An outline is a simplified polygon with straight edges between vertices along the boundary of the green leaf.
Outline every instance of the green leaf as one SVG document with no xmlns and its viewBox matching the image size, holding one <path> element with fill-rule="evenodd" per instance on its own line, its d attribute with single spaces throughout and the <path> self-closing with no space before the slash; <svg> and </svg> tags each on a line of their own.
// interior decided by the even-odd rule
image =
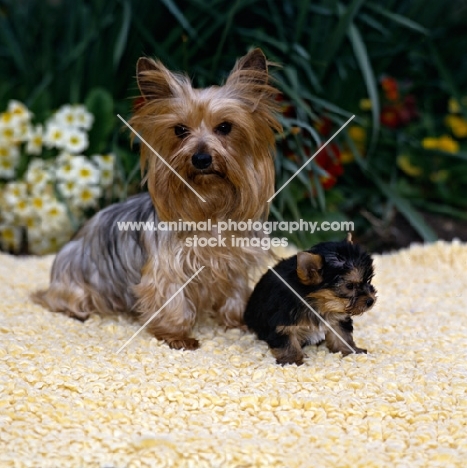
<svg viewBox="0 0 467 468">
<path fill-rule="evenodd" d="M 22 49 L 9 24 L 4 17 L 3 18 L 0 12 L 0 37 L 6 45 L 9 51 L 9 55 L 15 63 L 16 67 L 22 72 L 26 72 L 27 68 L 25 59 L 23 53 Z"/>
<path fill-rule="evenodd" d="M 235 2 L 229 10 L 227 16 L 225 24 L 223 28 L 222 35 L 218 45 L 216 51 L 214 58 L 212 62 L 211 75 L 218 69 L 219 60 L 223 49 L 223 47 L 228 35 L 230 32 L 235 15 L 240 6 L 241 0 L 236 0 Z"/>
<path fill-rule="evenodd" d="M 191 26 L 189 22 L 174 1 L 170 0 L 160 0 L 167 8 L 177 20 L 187 33 L 193 38 L 197 37 L 197 33 L 193 27 Z"/>
<path fill-rule="evenodd" d="M 444 81 L 445 88 L 457 101 L 460 105 L 464 116 L 467 117 L 467 108 L 463 103 L 462 94 L 456 84 L 454 79 L 452 75 L 438 51 L 438 50 L 433 41 L 429 40 L 428 43 L 431 56 L 438 69 L 440 75 Z"/>
<path fill-rule="evenodd" d="M 131 2 L 127 0 L 123 2 L 122 21 L 121 27 L 114 47 L 113 58 L 113 66 L 115 71 L 117 69 L 123 54 L 127 45 L 128 35 L 130 27 L 132 17 L 131 8 Z"/>
<path fill-rule="evenodd" d="M 372 102 L 372 136 L 368 151 L 370 155 L 376 145 L 380 128 L 380 105 L 378 91 L 376 81 L 365 43 L 362 39 L 358 29 L 355 25 L 350 25 L 348 33 L 349 37 L 364 80 L 368 91 L 368 95 Z"/>
<path fill-rule="evenodd" d="M 322 55 L 325 64 L 321 71 L 320 76 L 323 78 L 330 64 L 334 62 L 335 56 L 342 44 L 356 14 L 364 2 L 364 0 L 353 0 L 348 7 L 345 8 L 342 4 L 338 4 L 338 9 L 339 19 L 337 24 L 332 31 L 332 34 L 326 39 L 327 45 L 323 48 Z"/>
<path fill-rule="evenodd" d="M 112 96 L 108 91 L 102 88 L 93 88 L 88 95 L 85 101 L 86 108 L 94 115 L 94 123 L 89 133 L 89 153 L 102 153 L 108 148 L 111 142 L 110 138 L 116 122 L 116 118 L 114 114 L 114 105 Z"/>
<path fill-rule="evenodd" d="M 403 16 L 396 13 L 391 12 L 383 8 L 381 4 L 375 5 L 371 3 L 366 3 L 365 5 L 366 7 L 400 25 L 413 31 L 415 31 L 425 35 L 429 35 L 429 31 L 414 21 L 408 18 Z"/>
<path fill-rule="evenodd" d="M 436 234 L 425 222 L 423 218 L 417 210 L 412 205 L 409 201 L 401 197 L 395 192 L 375 174 L 372 174 L 372 179 L 384 195 L 388 198 L 411 225 L 420 235 L 425 242 L 435 242 L 438 238 Z"/>
</svg>

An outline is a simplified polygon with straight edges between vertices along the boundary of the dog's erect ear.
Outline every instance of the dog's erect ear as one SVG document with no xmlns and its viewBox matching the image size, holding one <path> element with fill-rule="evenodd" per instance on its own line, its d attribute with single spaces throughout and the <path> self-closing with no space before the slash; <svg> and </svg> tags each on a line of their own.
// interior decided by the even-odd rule
<svg viewBox="0 0 467 468">
<path fill-rule="evenodd" d="M 353 235 L 349 232 L 346 237 L 346 242 L 347 242 L 351 244 L 353 244 L 352 236 Z"/>
<path fill-rule="evenodd" d="M 255 48 L 237 61 L 228 78 L 226 83 L 237 82 L 254 82 L 258 84 L 267 84 L 268 80 L 268 63 L 266 58 L 261 49 Z"/>
<path fill-rule="evenodd" d="M 173 90 L 170 85 L 174 78 L 170 71 L 164 67 L 162 63 L 146 57 L 142 57 L 138 59 L 136 70 L 138 86 L 143 97 L 147 100 L 169 98 L 173 96 Z"/>
<path fill-rule="evenodd" d="M 240 58 L 236 64 L 235 69 L 242 70 L 254 70 L 263 71 L 267 72 L 268 70 L 266 57 L 260 48 L 256 48 L 252 50 L 248 54 Z"/>
<path fill-rule="evenodd" d="M 322 281 L 322 277 L 320 271 L 322 268 L 322 256 L 308 252 L 299 252 L 297 255 L 297 275 L 302 284 L 309 285 L 317 285 Z"/>
</svg>

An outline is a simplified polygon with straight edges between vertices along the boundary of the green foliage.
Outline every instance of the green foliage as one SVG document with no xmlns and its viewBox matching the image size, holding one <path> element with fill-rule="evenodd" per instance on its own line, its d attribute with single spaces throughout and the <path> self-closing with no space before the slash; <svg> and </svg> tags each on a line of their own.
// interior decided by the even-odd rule
<svg viewBox="0 0 467 468">
<path fill-rule="evenodd" d="M 278 2 L 271 0 L 149 0 L 108 2 L 103 0 L 0 0 L 0 76 L 0 109 L 12 98 L 24 101 L 39 117 L 46 117 L 62 103 L 86 102 L 95 114 L 96 122 L 91 135 L 91 146 L 97 151 L 114 150 L 127 175 L 125 191 L 138 186 L 137 156 L 128 149 L 128 139 L 115 115 L 119 113 L 127 117 L 131 112 L 131 98 L 138 94 L 134 82 L 134 66 L 139 55 L 157 56 L 171 69 L 188 71 L 197 87 L 221 82 L 236 59 L 254 45 L 262 48 L 270 60 L 284 65 L 274 73 L 279 86 L 293 109 L 283 115 L 284 135 L 278 139 L 277 189 L 353 114 L 357 114 L 352 124 L 364 128 L 368 136 L 364 144 L 357 146 L 345 130 L 335 139 L 340 148 L 353 154 L 354 162 L 346 166 L 332 188 L 326 187 L 327 170 L 315 158 L 274 200 L 273 216 L 277 219 L 320 218 L 353 219 L 361 232 L 369 228 L 368 218 L 386 219 L 394 208 L 403 214 L 427 241 L 435 238 L 417 212 L 418 208 L 461 214 L 466 205 L 459 201 L 467 177 L 465 170 L 466 149 L 463 139 L 458 153 L 428 151 L 420 145 L 423 138 L 442 134 L 448 98 L 454 97 L 461 103 L 467 81 L 467 40 L 463 30 L 467 9 L 461 10 L 461 2 L 442 2 L 434 0 L 375 1 L 367 0 L 301 0 Z M 381 124 L 381 114 L 385 107 L 379 81 L 384 74 L 410 84 L 410 92 L 415 95 L 421 117 L 415 125 L 390 129 Z M 401 154 L 408 155 L 414 165 L 423 164 L 426 176 L 423 180 L 407 175 L 396 163 Z M 443 170 L 457 177 L 453 186 L 445 180 L 430 182 L 430 166 L 433 171 Z M 325 135 L 317 129 L 324 118 L 330 122 L 330 131 Z M 371 109 L 366 113 L 358 105 L 363 98 L 371 99 Z M 303 246 L 311 241 L 304 236 L 294 239 Z"/>
<path fill-rule="evenodd" d="M 105 151 L 110 137 L 116 125 L 116 119 L 113 100 L 109 92 L 103 88 L 93 88 L 89 93 L 85 100 L 85 104 L 88 110 L 94 115 L 95 121 L 89 133 L 89 153 L 101 153 Z"/>
</svg>

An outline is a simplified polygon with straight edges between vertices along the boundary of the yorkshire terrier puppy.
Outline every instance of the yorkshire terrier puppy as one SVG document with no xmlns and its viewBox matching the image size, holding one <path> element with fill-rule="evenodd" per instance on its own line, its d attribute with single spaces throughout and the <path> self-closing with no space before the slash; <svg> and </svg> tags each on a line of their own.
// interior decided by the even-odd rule
<svg viewBox="0 0 467 468">
<path fill-rule="evenodd" d="M 274 131 L 282 131 L 277 118 L 277 90 L 272 86 L 268 70 L 269 63 L 259 48 L 238 60 L 223 86 L 194 89 L 188 77 L 171 72 L 160 62 L 147 58 L 140 58 L 137 65 L 137 82 L 144 101 L 129 122 L 147 143 L 161 156 L 162 160 L 141 143 L 141 166 L 149 191 L 104 209 L 87 222 L 75 236 L 56 256 L 52 270 L 50 288 L 35 294 L 32 299 L 51 310 L 84 320 L 94 311 L 113 313 L 127 311 L 136 313 L 141 323 L 145 323 L 183 286 L 200 267 L 206 267 L 183 290 L 173 297 L 149 324 L 147 329 L 157 338 L 166 341 L 172 348 L 197 349 L 199 342 L 190 336 L 197 315 L 203 310 L 210 310 L 224 326 L 233 327 L 242 325 L 243 311 L 250 292 L 248 284 L 249 270 L 263 263 L 267 253 L 259 247 L 202 246 L 186 243 L 187 237 L 217 237 L 216 227 L 211 231 L 120 231 L 116 221 L 152 222 L 167 221 L 201 222 L 210 219 L 213 225 L 220 221 L 266 220 L 268 213 L 268 198 L 272 196 L 274 188 Z M 242 237 L 254 237 L 255 233 L 241 232 Z"/>
<path fill-rule="evenodd" d="M 302 364 L 304 356 L 302 349 L 305 345 L 318 344 L 325 340 L 327 346 L 331 352 L 341 352 L 344 356 L 353 353 L 366 353 L 365 349 L 358 348 L 353 341 L 353 326 L 352 317 L 363 314 L 373 306 L 376 300 L 376 291 L 371 283 L 374 273 L 372 257 L 359 246 L 352 244 L 350 233 L 345 241 L 320 243 L 310 249 L 282 261 L 264 275 L 257 284 L 248 302 L 244 316 L 245 324 L 257 334 L 258 338 L 267 342 L 278 364 Z M 308 303 L 316 314 L 307 305 Z"/>
</svg>

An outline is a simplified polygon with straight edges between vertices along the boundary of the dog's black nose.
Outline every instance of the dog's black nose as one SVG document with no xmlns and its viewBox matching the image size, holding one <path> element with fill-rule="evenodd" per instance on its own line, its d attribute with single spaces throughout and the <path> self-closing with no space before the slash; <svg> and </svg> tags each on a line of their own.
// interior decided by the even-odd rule
<svg viewBox="0 0 467 468">
<path fill-rule="evenodd" d="M 367 307 L 371 307 L 374 303 L 375 302 L 373 298 L 368 298 L 366 301 L 366 305 Z"/>
<path fill-rule="evenodd" d="M 209 167 L 212 163 L 212 156 L 206 153 L 197 153 L 192 156 L 192 162 L 194 166 L 198 169 L 205 169 Z"/>
</svg>

